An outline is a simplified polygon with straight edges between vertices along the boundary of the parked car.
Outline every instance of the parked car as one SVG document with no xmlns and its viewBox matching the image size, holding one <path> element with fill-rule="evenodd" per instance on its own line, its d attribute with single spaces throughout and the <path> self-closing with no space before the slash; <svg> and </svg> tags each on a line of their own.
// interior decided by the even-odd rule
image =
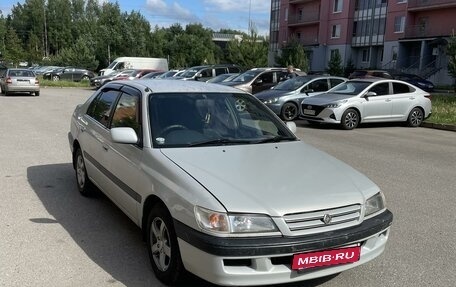
<svg viewBox="0 0 456 287">
<path fill-rule="evenodd" d="M 350 79 L 354 79 L 359 78 L 357 79 L 370 78 L 380 78 L 393 79 L 393 77 L 389 72 L 382 70 L 355 70 L 354 72 L 350 74 L 348 78 Z"/>
<path fill-rule="evenodd" d="M 89 80 L 94 77 L 95 77 L 95 74 L 91 71 L 85 69 L 70 67 L 66 67 L 64 68 L 54 69 L 54 70 L 46 72 L 43 75 L 43 79 L 51 80 L 56 81 L 63 80 L 76 81 Z"/>
<path fill-rule="evenodd" d="M 256 98 L 240 90 L 220 85 L 193 81 L 174 81 L 171 86 L 169 80 L 112 81 L 96 92 L 84 103 L 77 106 L 71 118 L 70 132 L 68 136 L 75 170 L 77 187 L 82 195 L 90 196 L 94 184 L 126 213 L 143 231 L 153 270 L 157 278 L 166 284 L 172 284 L 181 279 L 185 269 L 214 284 L 239 286 L 248 285 L 267 285 L 298 281 L 335 274 L 365 263 L 380 255 L 385 248 L 393 218 L 391 212 L 386 208 L 383 194 L 380 188 L 363 175 L 347 165 L 299 140 L 292 132 L 297 130 L 294 122 L 284 123 Z M 241 111 L 236 107 L 240 99 L 247 107 Z"/>
<path fill-rule="evenodd" d="M 92 86 L 96 88 L 98 88 L 109 82 L 114 80 L 117 77 L 123 77 L 124 75 L 128 77 L 131 74 L 136 70 L 130 69 L 126 69 L 128 70 L 121 70 L 115 71 L 112 73 L 108 75 L 96 76 L 90 79 L 90 86 Z"/>
<path fill-rule="evenodd" d="M 209 83 L 213 83 L 226 82 L 230 81 L 239 75 L 239 73 L 229 73 L 225 74 L 222 74 L 208 80 L 207 82 Z"/>
<path fill-rule="evenodd" d="M 232 73 L 241 73 L 241 68 L 235 65 L 231 64 L 216 64 L 218 65 L 213 65 L 195 66 L 187 69 L 177 78 L 181 80 L 189 80 L 206 81 L 212 78 L 221 74 Z"/>
<path fill-rule="evenodd" d="M 253 69 L 246 71 L 230 81 L 219 83 L 221 84 L 237 88 L 250 93 L 255 94 L 259 92 L 270 88 L 276 85 L 281 81 L 286 79 L 287 73 L 286 68 L 253 68 Z"/>
<path fill-rule="evenodd" d="M 434 90 L 434 84 L 431 82 L 414 74 L 400 73 L 396 74 L 393 74 L 394 79 L 401 80 L 407 82 L 420 88 L 428 92 L 433 92 Z"/>
<path fill-rule="evenodd" d="M 30 93 L 36 96 L 40 96 L 40 90 L 39 81 L 34 72 L 28 69 L 22 68 L 17 68 L 13 69 L 7 69 L 0 71 L 0 88 L 2 93 L 6 96 L 16 92 L 25 93 Z"/>
<path fill-rule="evenodd" d="M 180 70 L 174 69 L 175 70 L 170 70 L 158 76 L 158 78 L 162 79 L 175 77 L 179 75 L 179 73 L 182 73 L 183 71 L 184 70 Z"/>
<path fill-rule="evenodd" d="M 156 72 L 151 72 L 146 74 L 141 77 L 141 79 L 154 79 L 159 77 L 165 73 L 164 71 L 154 71 Z"/>
<path fill-rule="evenodd" d="M 327 91 L 333 87 L 348 80 L 349 79 L 333 76 L 316 76 L 311 75 L 307 76 L 298 76 L 285 81 L 281 82 L 271 89 L 260 92 L 254 95 L 264 103 L 275 113 L 283 119 L 288 121 L 295 120 L 299 115 L 299 106 L 304 98 L 320 94 Z"/>
<path fill-rule="evenodd" d="M 307 98 L 302 101 L 301 118 L 305 119 L 313 123 L 319 122 L 340 124 L 342 128 L 348 130 L 356 128 L 361 123 L 384 122 L 398 122 L 402 121 L 407 122 L 409 126 L 414 127 L 420 126 L 425 118 L 431 115 L 431 106 L 430 94 L 414 86 L 402 81 L 385 79 L 371 79 L 362 79 L 350 80 L 333 88 L 326 93 Z"/>
<path fill-rule="evenodd" d="M 34 70 L 35 74 L 38 75 L 42 75 L 47 72 L 50 72 L 56 69 L 60 69 L 63 67 L 55 66 L 42 66 Z"/>
</svg>

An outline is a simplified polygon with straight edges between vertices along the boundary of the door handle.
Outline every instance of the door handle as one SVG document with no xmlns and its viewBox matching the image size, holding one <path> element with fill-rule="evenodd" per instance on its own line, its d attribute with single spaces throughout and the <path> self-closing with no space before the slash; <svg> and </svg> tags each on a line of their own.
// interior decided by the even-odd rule
<svg viewBox="0 0 456 287">
<path fill-rule="evenodd" d="M 384 101 L 388 102 L 391 102 L 391 99 L 387 99 Z"/>
<path fill-rule="evenodd" d="M 416 98 L 414 97 L 409 97 L 410 100 L 414 100 Z"/>
</svg>

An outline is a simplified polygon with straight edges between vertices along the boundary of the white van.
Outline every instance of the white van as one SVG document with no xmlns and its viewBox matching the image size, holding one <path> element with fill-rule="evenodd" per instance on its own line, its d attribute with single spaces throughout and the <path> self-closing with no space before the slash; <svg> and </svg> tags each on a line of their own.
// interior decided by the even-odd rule
<svg viewBox="0 0 456 287">
<path fill-rule="evenodd" d="M 161 71 L 168 71 L 168 63 L 167 59 L 163 58 L 157 58 L 135 57 L 119 57 L 114 60 L 107 68 L 100 70 L 100 75 L 108 75 L 117 70 L 130 69 L 153 69 Z"/>
</svg>

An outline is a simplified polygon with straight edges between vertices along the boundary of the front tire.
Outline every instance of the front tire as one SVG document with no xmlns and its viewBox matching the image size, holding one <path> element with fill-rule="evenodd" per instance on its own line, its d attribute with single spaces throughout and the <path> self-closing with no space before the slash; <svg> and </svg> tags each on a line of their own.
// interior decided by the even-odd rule
<svg viewBox="0 0 456 287">
<path fill-rule="evenodd" d="M 148 217 L 146 233 L 147 246 L 152 268 L 157 278 L 162 282 L 168 285 L 173 285 L 179 282 L 185 270 L 181 258 L 178 243 L 171 216 L 166 208 L 161 204 L 156 204 L 151 210 Z"/>
<path fill-rule="evenodd" d="M 408 126 L 413 127 L 420 127 L 424 119 L 424 115 L 423 111 L 419 108 L 413 108 L 408 117 L 407 122 Z"/>
<path fill-rule="evenodd" d="M 82 152 L 80 148 L 79 147 L 76 151 L 75 156 L 75 168 L 78 191 L 84 196 L 89 196 L 93 194 L 93 185 L 88 177 L 87 170 L 86 171 L 85 161 L 83 157 Z"/>
<path fill-rule="evenodd" d="M 347 109 L 343 114 L 341 120 L 341 127 L 346 130 L 351 130 L 355 128 L 359 125 L 360 119 L 359 115 L 357 111 L 353 109 Z"/>
<path fill-rule="evenodd" d="M 56 75 L 54 75 L 53 77 L 52 75 L 52 80 L 55 81 L 59 81 L 60 79 L 60 77 Z"/>
<path fill-rule="evenodd" d="M 298 115 L 298 108 L 294 103 L 290 103 L 290 102 L 284 104 L 281 111 L 281 116 L 283 120 L 290 121 L 295 120 Z"/>
</svg>

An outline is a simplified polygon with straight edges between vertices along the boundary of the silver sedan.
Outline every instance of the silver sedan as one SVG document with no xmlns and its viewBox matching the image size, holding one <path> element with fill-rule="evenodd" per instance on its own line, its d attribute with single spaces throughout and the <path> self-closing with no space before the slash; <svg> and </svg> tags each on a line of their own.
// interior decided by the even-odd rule
<svg viewBox="0 0 456 287">
<path fill-rule="evenodd" d="M 386 122 L 407 122 L 409 126 L 414 127 L 420 126 L 424 119 L 430 116 L 432 105 L 430 99 L 431 95 L 417 87 L 402 81 L 377 78 L 379 79 L 356 79 L 348 81 L 330 90 L 326 93 L 302 100 L 300 117 L 307 120 L 312 123 L 331 123 L 340 124 L 342 128 L 348 130 L 356 128 L 361 123 Z"/>
<path fill-rule="evenodd" d="M 8 69 L 4 71 L 0 71 L 0 86 L 2 93 L 6 96 L 10 94 L 19 92 L 24 93 L 31 93 L 35 95 L 35 96 L 39 96 L 40 92 L 39 80 L 38 79 L 33 71 L 26 69 Z"/>
</svg>

